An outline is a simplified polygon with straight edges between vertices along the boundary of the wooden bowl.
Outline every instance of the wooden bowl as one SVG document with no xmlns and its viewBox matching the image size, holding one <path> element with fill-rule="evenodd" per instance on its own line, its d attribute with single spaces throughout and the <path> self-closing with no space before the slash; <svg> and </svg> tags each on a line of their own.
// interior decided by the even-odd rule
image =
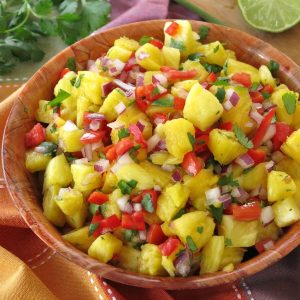
<svg viewBox="0 0 300 300">
<path fill-rule="evenodd" d="M 234 271 L 229 273 L 219 272 L 202 276 L 194 276 L 186 278 L 156 277 L 148 276 L 128 271 L 98 262 L 63 240 L 58 230 L 43 216 L 41 206 L 41 193 L 38 187 L 37 178 L 25 170 L 24 159 L 24 134 L 35 124 L 34 115 L 39 99 L 51 99 L 53 95 L 53 89 L 58 80 L 58 75 L 65 65 L 68 58 L 75 56 L 78 68 L 83 70 L 88 59 L 95 59 L 113 45 L 114 40 L 122 36 L 138 39 L 144 35 L 152 36 L 163 39 L 163 27 L 166 20 L 156 20 L 130 24 L 110 29 L 84 39 L 62 51 L 42 67 L 28 82 L 19 95 L 9 117 L 6 125 L 3 149 L 3 161 L 5 178 L 12 199 L 30 228 L 49 246 L 71 261 L 92 272 L 109 279 L 130 285 L 152 288 L 179 289 L 192 289 L 224 284 L 255 273 L 269 266 L 282 258 L 300 244 L 300 221 L 290 227 L 282 238 L 276 242 L 275 248 L 265 252 L 237 266 Z M 288 85 L 290 89 L 300 92 L 300 67 L 282 53 L 263 41 L 237 30 L 216 25 L 197 21 L 191 21 L 195 32 L 202 24 L 211 28 L 208 38 L 208 42 L 217 40 L 226 43 L 226 47 L 235 51 L 239 59 L 255 66 L 267 64 L 269 60 L 273 59 L 280 63 L 279 77 L 282 82 Z"/>
</svg>

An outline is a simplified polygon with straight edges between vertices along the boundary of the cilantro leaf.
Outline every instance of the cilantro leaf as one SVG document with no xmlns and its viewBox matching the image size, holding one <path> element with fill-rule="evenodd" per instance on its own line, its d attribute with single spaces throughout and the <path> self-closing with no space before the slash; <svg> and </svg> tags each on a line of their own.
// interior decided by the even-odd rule
<svg viewBox="0 0 300 300">
<path fill-rule="evenodd" d="M 124 239 L 129 242 L 131 241 L 133 237 L 137 235 L 138 232 L 135 230 L 126 229 L 123 234 L 124 235 Z"/>
<path fill-rule="evenodd" d="M 198 33 L 200 37 L 199 41 L 200 40 L 202 42 L 206 39 L 208 34 L 209 34 L 210 30 L 210 28 L 204 25 L 200 27 Z"/>
<path fill-rule="evenodd" d="M 269 99 L 271 95 L 270 94 L 270 93 L 264 91 L 260 93 L 262 94 L 264 99 Z"/>
<path fill-rule="evenodd" d="M 220 103 L 223 103 L 225 98 L 225 94 L 226 94 L 225 90 L 222 86 L 222 88 L 219 88 L 216 93 L 215 95 L 217 99 L 218 99 Z"/>
<path fill-rule="evenodd" d="M 226 80 L 224 79 L 218 79 L 211 85 L 218 86 L 228 86 L 230 85 L 227 78 Z"/>
<path fill-rule="evenodd" d="M 199 61 L 201 57 L 205 56 L 201 53 L 199 52 L 195 52 L 197 53 L 190 54 L 188 57 L 189 60 L 194 61 Z"/>
<path fill-rule="evenodd" d="M 215 205 L 210 205 L 209 208 L 210 211 L 217 223 L 217 224 L 221 224 L 223 215 L 223 205 L 222 203 L 220 207 L 213 206 Z"/>
<path fill-rule="evenodd" d="M 225 240 L 225 246 L 229 247 L 233 245 L 232 240 L 227 238 Z"/>
<path fill-rule="evenodd" d="M 227 71 L 228 67 L 228 60 L 226 60 L 223 66 L 224 75 L 227 76 L 228 74 L 228 69 Z"/>
<path fill-rule="evenodd" d="M 173 219 L 175 219 L 180 218 L 184 213 L 185 215 L 185 209 L 183 208 L 181 208 L 176 214 Z"/>
<path fill-rule="evenodd" d="M 254 82 L 250 88 L 250 92 L 252 92 L 257 91 L 257 90 L 260 85 L 260 83 L 258 82 Z"/>
<path fill-rule="evenodd" d="M 159 99 L 154 101 L 151 105 L 153 106 L 168 107 L 172 107 L 174 104 L 174 97 L 172 95 L 168 95 L 168 96 L 160 98 Z"/>
<path fill-rule="evenodd" d="M 289 115 L 295 114 L 294 113 L 296 109 L 297 98 L 295 93 L 291 92 L 286 92 L 288 93 L 283 94 L 282 99 L 286 110 Z"/>
<path fill-rule="evenodd" d="M 194 147 L 194 143 L 195 145 L 196 140 L 194 136 L 194 135 L 189 132 L 187 134 L 190 144 L 191 143 L 193 149 Z"/>
<path fill-rule="evenodd" d="M 227 176 L 225 175 L 221 176 L 218 181 L 218 185 L 220 186 L 224 186 L 228 185 L 234 187 L 240 186 L 239 185 L 238 181 L 234 179 L 232 174 L 231 174 Z"/>
<path fill-rule="evenodd" d="M 201 64 L 203 65 L 207 72 L 211 73 L 211 72 L 215 73 L 219 73 L 222 69 L 222 67 L 214 64 L 205 63 Z"/>
<path fill-rule="evenodd" d="M 202 225 L 201 227 L 197 227 L 197 232 L 201 234 L 201 232 L 202 234 L 204 229 Z"/>
<path fill-rule="evenodd" d="M 84 74 L 80 74 L 78 77 L 77 75 L 74 85 L 75 88 L 79 88 L 81 84 L 81 81 L 84 76 Z"/>
<path fill-rule="evenodd" d="M 143 36 L 139 39 L 139 43 L 141 46 L 145 44 L 150 42 L 153 38 L 154 37 L 147 36 Z"/>
<path fill-rule="evenodd" d="M 147 212 L 152 213 L 154 212 L 154 208 L 151 196 L 149 195 L 151 194 L 145 194 L 142 199 L 141 203 L 143 207 Z"/>
<path fill-rule="evenodd" d="M 213 49 L 213 53 L 216 53 L 219 49 L 219 45 L 218 45 Z"/>
<path fill-rule="evenodd" d="M 57 96 L 47 104 L 50 105 L 52 107 L 56 106 L 60 106 L 63 101 L 69 97 L 70 97 L 70 94 L 64 90 L 60 89 Z"/>
<path fill-rule="evenodd" d="M 130 134 L 128 130 L 129 129 L 123 128 L 121 128 L 118 132 L 118 136 L 120 141 L 121 139 L 129 136 Z"/>
<path fill-rule="evenodd" d="M 69 57 L 66 63 L 66 67 L 72 71 L 76 72 L 76 64 L 75 59 L 74 57 L 70 57 L 70 59 Z"/>
<path fill-rule="evenodd" d="M 273 60 L 270 60 L 268 64 L 268 67 L 271 73 L 274 74 L 279 70 L 280 66 L 278 62 Z"/>
<path fill-rule="evenodd" d="M 132 190 L 136 187 L 137 183 L 137 181 L 135 180 L 131 180 L 126 182 L 126 181 L 122 179 L 122 180 L 119 181 L 118 184 L 117 184 L 123 195 L 130 194 Z"/>
<path fill-rule="evenodd" d="M 190 235 L 189 234 L 186 238 L 186 241 L 189 249 L 193 252 L 197 251 L 198 249 L 194 241 Z"/>
<path fill-rule="evenodd" d="M 171 37 L 170 46 L 170 47 L 178 49 L 181 51 L 184 51 L 185 49 L 184 43 L 182 41 L 178 41 L 172 38 Z"/>
<path fill-rule="evenodd" d="M 234 132 L 237 138 L 240 143 L 241 144 L 248 149 L 249 149 L 253 148 L 253 144 L 251 140 L 249 140 L 247 136 L 246 136 L 242 130 L 238 125 L 234 124 Z"/>
<path fill-rule="evenodd" d="M 91 236 L 96 230 L 99 226 L 99 223 L 92 223 L 89 225 L 88 232 L 88 236 Z"/>
</svg>

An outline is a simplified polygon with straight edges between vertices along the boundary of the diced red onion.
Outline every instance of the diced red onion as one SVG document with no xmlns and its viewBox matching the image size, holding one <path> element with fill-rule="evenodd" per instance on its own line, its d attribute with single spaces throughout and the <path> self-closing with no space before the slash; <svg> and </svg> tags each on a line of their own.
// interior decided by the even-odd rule
<svg viewBox="0 0 300 300">
<path fill-rule="evenodd" d="M 107 124 L 107 128 L 108 127 L 112 129 L 117 129 L 122 128 L 126 125 L 124 123 L 118 120 L 115 121 Z"/>
<path fill-rule="evenodd" d="M 67 120 L 65 124 L 63 126 L 63 130 L 69 132 L 71 132 L 77 130 L 78 128 L 72 121 L 68 120 Z"/>
<path fill-rule="evenodd" d="M 181 252 L 179 256 L 175 258 L 174 264 L 176 272 L 176 274 L 181 275 L 179 276 L 186 277 L 190 273 L 191 269 L 191 256 L 188 250 L 183 250 L 185 251 Z"/>
<path fill-rule="evenodd" d="M 80 158 L 82 159 L 77 159 L 72 162 L 74 164 L 84 164 L 88 163 L 88 159 L 86 158 Z"/>
<path fill-rule="evenodd" d="M 121 61 L 117 59 L 114 60 L 109 62 L 109 75 L 111 76 L 115 76 L 120 74 L 124 68 L 125 65 L 126 64 Z"/>
<path fill-rule="evenodd" d="M 259 191 L 259 195 L 258 195 L 260 200 L 266 200 L 267 198 L 267 192 L 265 188 L 263 187 L 261 187 Z"/>
<path fill-rule="evenodd" d="M 136 86 L 143 86 L 144 84 L 144 73 L 138 73 L 136 79 Z"/>
<path fill-rule="evenodd" d="M 110 62 L 110 59 L 107 57 L 104 56 L 99 59 L 100 61 L 101 66 L 104 67 L 108 67 Z"/>
<path fill-rule="evenodd" d="M 264 117 L 255 110 L 252 109 L 250 113 L 250 117 L 259 125 L 260 125 Z"/>
<path fill-rule="evenodd" d="M 150 54 L 147 53 L 143 51 L 141 51 L 137 57 L 137 59 L 141 61 L 151 56 L 150 55 Z"/>
<path fill-rule="evenodd" d="M 127 70 L 132 67 L 136 65 L 137 65 L 136 59 L 133 55 L 132 57 L 130 57 L 126 64 L 126 66 Z"/>
<path fill-rule="evenodd" d="M 133 85 L 129 84 L 127 84 L 118 79 L 114 79 L 113 82 L 118 86 L 124 90 L 126 91 L 131 90 L 133 90 L 134 92 L 135 88 Z"/>
<path fill-rule="evenodd" d="M 115 86 L 113 82 L 107 82 L 103 84 L 102 84 L 101 88 L 102 96 L 105 97 L 115 88 Z"/>
<path fill-rule="evenodd" d="M 103 144 L 100 140 L 99 142 L 93 143 L 92 144 L 92 151 L 94 151 L 103 147 Z"/>
<path fill-rule="evenodd" d="M 145 241 L 146 239 L 146 230 L 141 230 L 143 231 L 139 231 L 139 237 L 141 241 Z"/>
<path fill-rule="evenodd" d="M 221 170 L 221 174 L 228 174 L 232 173 L 232 164 L 225 166 L 223 166 Z"/>
<path fill-rule="evenodd" d="M 269 224 L 274 220 L 274 216 L 273 211 L 271 206 L 265 206 L 267 207 L 263 207 L 261 210 L 260 220 L 263 225 L 265 226 Z"/>
<path fill-rule="evenodd" d="M 162 190 L 160 186 L 158 185 L 154 185 L 154 190 L 158 192 L 160 192 Z"/>
<path fill-rule="evenodd" d="M 221 187 L 221 192 L 222 194 L 226 194 L 226 193 L 230 192 L 231 188 L 229 185 L 225 185 Z"/>
<path fill-rule="evenodd" d="M 93 130 L 91 131 L 96 131 L 100 128 L 101 122 L 101 121 L 96 120 L 92 120 L 90 124 L 89 125 L 89 129 Z"/>
<path fill-rule="evenodd" d="M 281 160 L 285 158 L 284 154 L 280 151 L 277 151 L 273 152 L 271 157 L 274 162 L 277 163 L 281 161 Z"/>
<path fill-rule="evenodd" d="M 224 109 L 228 111 L 233 108 L 233 107 L 232 103 L 228 100 L 224 102 L 223 105 Z"/>
<path fill-rule="evenodd" d="M 174 171 L 175 167 L 176 169 L 175 165 L 165 164 L 164 164 L 160 167 L 165 171 L 170 172 Z"/>
<path fill-rule="evenodd" d="M 275 164 L 274 161 L 271 160 L 265 164 L 265 167 L 268 172 L 270 172 L 273 168 Z"/>
<path fill-rule="evenodd" d="M 131 213 L 132 213 L 133 209 L 132 205 L 129 202 L 129 197 L 128 195 L 124 195 L 124 196 L 118 199 L 117 198 L 117 203 L 119 208 L 122 212 Z"/>
<path fill-rule="evenodd" d="M 236 159 L 235 158 L 235 163 L 236 163 L 242 167 L 244 169 L 246 169 L 252 167 L 255 163 L 251 156 L 246 153 L 240 156 Z"/>
<path fill-rule="evenodd" d="M 172 174 L 172 178 L 174 182 L 181 182 L 182 178 L 182 176 L 178 169 L 176 169 Z"/>
<path fill-rule="evenodd" d="M 85 157 L 89 160 L 87 161 L 91 161 L 92 159 L 92 146 L 91 144 L 88 144 L 84 145 L 84 146 L 82 150 L 83 157 Z"/>
<path fill-rule="evenodd" d="M 157 134 L 155 134 L 152 136 L 147 140 L 148 152 L 152 151 L 161 140 L 161 137 Z"/>
<path fill-rule="evenodd" d="M 139 119 L 137 123 L 136 124 L 140 131 L 143 132 L 145 127 L 144 121 L 140 119 Z"/>
<path fill-rule="evenodd" d="M 207 82 L 202 82 L 201 85 L 204 89 L 208 89 L 209 85 L 209 83 Z"/>
<path fill-rule="evenodd" d="M 166 122 L 167 121 L 163 118 L 161 118 L 158 116 L 159 117 L 155 117 L 155 119 L 153 121 L 155 125 L 162 124 Z"/>
<path fill-rule="evenodd" d="M 157 145 L 157 150 L 166 150 L 167 149 L 165 140 L 160 140 L 158 144 Z"/>
<path fill-rule="evenodd" d="M 276 126 L 275 124 L 271 124 L 268 128 L 263 138 L 262 143 L 266 142 L 266 141 L 270 140 L 275 136 L 276 132 Z"/>
<path fill-rule="evenodd" d="M 95 162 L 94 166 L 94 170 L 101 173 L 105 172 L 108 168 L 109 168 L 110 164 L 109 160 L 105 159 L 100 159 L 99 161 Z"/>
<path fill-rule="evenodd" d="M 118 79 L 122 81 L 123 82 L 127 82 L 127 81 L 129 77 L 129 73 L 125 71 L 122 71 L 120 75 L 119 74 Z"/>
<path fill-rule="evenodd" d="M 207 204 L 209 205 L 213 204 L 217 199 L 218 201 L 218 197 L 219 199 L 221 195 L 221 191 L 219 187 L 215 187 L 215 188 L 210 189 L 206 191 L 205 190 L 205 195 L 207 200 Z"/>
<path fill-rule="evenodd" d="M 264 107 L 263 106 L 261 103 L 252 103 L 252 106 L 253 110 L 258 110 Z"/>
<path fill-rule="evenodd" d="M 87 70 L 90 71 L 97 73 L 99 72 L 99 71 L 96 65 L 94 60 L 88 60 L 87 63 Z"/>
<path fill-rule="evenodd" d="M 262 105 L 265 110 L 269 110 L 269 109 L 277 106 L 278 105 L 274 105 L 274 103 L 269 100 L 266 100 L 262 102 Z"/>
<path fill-rule="evenodd" d="M 96 135 L 90 132 L 86 132 L 82 135 L 81 139 L 86 140 L 84 139 L 88 140 L 93 139 L 95 136 Z"/>
<path fill-rule="evenodd" d="M 122 114 L 126 109 L 126 106 L 121 100 L 114 108 L 118 115 Z"/>
<path fill-rule="evenodd" d="M 168 81 L 166 76 L 162 74 L 156 74 L 152 76 L 152 82 L 153 84 L 157 84 L 157 83 L 165 87 L 168 85 Z"/>
<path fill-rule="evenodd" d="M 142 204 L 140 203 L 133 203 L 133 207 L 134 211 L 139 212 L 137 211 L 142 211 Z"/>
<path fill-rule="evenodd" d="M 96 120 L 100 121 L 105 120 L 105 116 L 104 114 L 96 113 L 88 113 L 86 117 L 90 120 Z"/>
<path fill-rule="evenodd" d="M 275 245 L 273 240 L 268 240 L 270 241 L 266 241 L 263 246 L 265 250 L 266 251 L 272 249 Z"/>
<path fill-rule="evenodd" d="M 243 189 L 240 187 L 235 187 L 232 191 L 231 193 L 232 197 L 236 198 L 240 203 L 245 203 L 245 201 L 249 198 L 249 194 Z"/>
<path fill-rule="evenodd" d="M 232 201 L 231 198 L 232 197 L 228 194 L 223 194 L 225 195 L 221 195 L 218 199 L 218 202 L 219 200 L 222 204 L 223 202 L 223 206 L 225 209 L 229 207 Z"/>
<path fill-rule="evenodd" d="M 235 89 L 229 89 L 227 90 L 226 91 L 226 96 L 225 94 L 226 99 L 230 102 L 232 106 L 236 106 L 238 103 L 240 98 L 238 94 L 233 90 Z"/>
</svg>

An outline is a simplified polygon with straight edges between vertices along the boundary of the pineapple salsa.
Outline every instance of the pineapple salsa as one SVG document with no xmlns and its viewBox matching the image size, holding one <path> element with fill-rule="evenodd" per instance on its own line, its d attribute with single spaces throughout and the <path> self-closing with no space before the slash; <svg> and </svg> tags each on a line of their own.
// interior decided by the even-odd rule
<svg viewBox="0 0 300 300">
<path fill-rule="evenodd" d="M 66 68 L 61 73 L 51 101 L 40 100 L 36 115 L 37 124 L 25 135 L 26 155 L 26 166 L 29 172 L 43 172 L 43 211 L 46 218 L 62 230 L 64 239 L 96 260 L 143 274 L 162 276 L 185 276 L 215 272 L 220 270 L 230 272 L 251 252 L 256 254 L 271 249 L 286 227 L 300 220 L 300 107 L 297 94 L 275 78 L 279 65 L 274 61 L 256 68 L 237 59 L 233 51 L 225 49 L 221 42 L 203 43 L 210 28 L 202 26 L 197 33 L 193 31 L 190 22 L 181 20 L 165 23 L 163 41 L 145 35 L 138 41 L 123 37 L 115 40 L 114 45 L 96 61 L 88 61 L 87 70 L 75 72 L 75 60 L 69 60 Z"/>
</svg>

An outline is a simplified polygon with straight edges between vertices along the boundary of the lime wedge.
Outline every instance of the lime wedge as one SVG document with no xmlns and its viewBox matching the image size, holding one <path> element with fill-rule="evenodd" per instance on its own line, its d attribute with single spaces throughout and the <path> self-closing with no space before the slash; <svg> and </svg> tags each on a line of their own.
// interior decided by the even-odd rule
<svg viewBox="0 0 300 300">
<path fill-rule="evenodd" d="M 300 0 L 238 0 L 239 6 L 246 21 L 252 26 L 258 29 L 271 32 L 281 32 L 290 28 L 296 24 L 300 21 Z"/>
</svg>

